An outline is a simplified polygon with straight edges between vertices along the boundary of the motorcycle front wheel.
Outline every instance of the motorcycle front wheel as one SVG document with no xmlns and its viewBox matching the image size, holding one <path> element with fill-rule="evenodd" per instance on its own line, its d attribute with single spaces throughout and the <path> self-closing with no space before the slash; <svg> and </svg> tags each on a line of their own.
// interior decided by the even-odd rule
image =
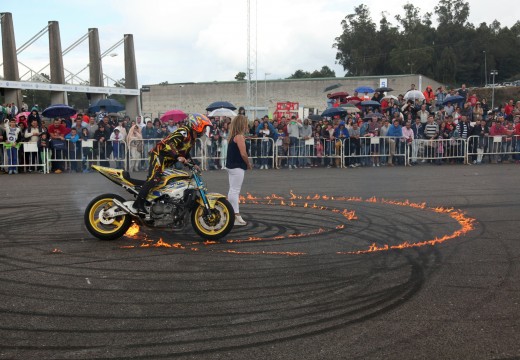
<svg viewBox="0 0 520 360">
<path fill-rule="evenodd" d="M 224 198 L 221 198 L 216 201 L 214 208 L 210 210 L 210 214 L 206 216 L 204 206 L 200 205 L 191 212 L 191 220 L 192 226 L 196 233 L 203 238 L 209 240 L 218 240 L 225 236 L 230 232 L 234 225 L 235 215 L 232 207 L 228 200 Z"/>
<path fill-rule="evenodd" d="M 113 217 L 109 216 L 108 210 L 115 206 L 113 199 L 116 199 L 124 203 L 125 199 L 118 195 L 114 194 L 103 194 L 93 199 L 88 205 L 84 214 L 84 220 L 86 228 L 92 235 L 101 240 L 114 240 L 123 236 L 131 225 L 131 216 L 127 214 Z"/>
</svg>

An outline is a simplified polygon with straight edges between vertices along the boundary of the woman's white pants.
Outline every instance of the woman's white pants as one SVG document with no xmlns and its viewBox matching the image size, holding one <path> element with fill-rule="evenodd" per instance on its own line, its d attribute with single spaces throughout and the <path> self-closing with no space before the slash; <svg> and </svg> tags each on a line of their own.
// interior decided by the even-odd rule
<svg viewBox="0 0 520 360">
<path fill-rule="evenodd" d="M 229 186 L 228 199 L 231 204 L 233 208 L 235 213 L 239 213 L 239 197 L 244 177 L 245 171 L 240 168 L 236 168 L 232 169 L 227 169 L 228 173 L 229 181 Z"/>
</svg>

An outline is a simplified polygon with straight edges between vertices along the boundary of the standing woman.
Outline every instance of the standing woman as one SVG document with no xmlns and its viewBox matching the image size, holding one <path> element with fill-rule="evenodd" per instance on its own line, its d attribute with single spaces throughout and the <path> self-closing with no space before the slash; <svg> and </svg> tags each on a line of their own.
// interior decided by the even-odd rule
<svg viewBox="0 0 520 360">
<path fill-rule="evenodd" d="M 226 165 L 229 178 L 229 187 L 228 198 L 235 212 L 235 220 L 234 225 L 243 226 L 247 224 L 242 218 L 239 212 L 239 196 L 244 177 L 245 170 L 252 168 L 247 153 L 244 134 L 248 133 L 248 123 L 247 118 L 243 115 L 237 115 L 232 121 L 229 128 L 229 134 L 227 154 Z"/>
</svg>

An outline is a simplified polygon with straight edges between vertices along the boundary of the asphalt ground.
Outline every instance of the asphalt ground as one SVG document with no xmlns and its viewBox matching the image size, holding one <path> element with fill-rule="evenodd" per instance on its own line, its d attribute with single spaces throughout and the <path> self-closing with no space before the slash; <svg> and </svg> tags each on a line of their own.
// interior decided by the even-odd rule
<svg viewBox="0 0 520 360">
<path fill-rule="evenodd" d="M 252 193 L 240 209 L 249 226 L 237 228 L 222 243 L 204 243 L 190 227 L 176 232 L 142 228 L 138 234 L 107 242 L 93 239 L 83 226 L 83 212 L 88 202 L 100 193 L 125 193 L 98 174 L 0 175 L 0 359 L 454 359 L 510 359 L 520 357 L 520 165 L 471 165 L 338 169 L 257 170 L 247 173 L 242 192 Z M 203 173 L 210 191 L 227 193 L 227 175 L 224 170 Z"/>
</svg>

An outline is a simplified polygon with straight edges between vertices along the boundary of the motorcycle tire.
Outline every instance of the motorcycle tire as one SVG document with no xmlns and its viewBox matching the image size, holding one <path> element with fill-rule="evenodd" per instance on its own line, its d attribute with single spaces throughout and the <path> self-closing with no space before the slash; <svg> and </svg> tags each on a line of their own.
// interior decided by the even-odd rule
<svg viewBox="0 0 520 360">
<path fill-rule="evenodd" d="M 228 234 L 234 226 L 235 216 L 234 211 L 228 200 L 224 198 L 221 198 L 217 200 L 213 209 L 211 209 L 212 213 L 209 217 L 204 216 L 205 207 L 201 205 L 197 206 L 191 213 L 191 219 L 192 227 L 198 235 L 207 240 L 219 240 Z"/>
<path fill-rule="evenodd" d="M 117 239 L 123 236 L 129 228 L 131 226 L 132 220 L 131 216 L 127 214 L 118 216 L 113 219 L 104 219 L 104 224 L 101 219 L 99 212 L 104 210 L 106 206 L 111 207 L 114 205 L 112 199 L 116 199 L 122 202 L 126 200 L 122 197 L 115 194 L 104 194 L 95 198 L 90 202 L 85 210 L 84 217 L 84 222 L 87 229 L 92 235 L 101 240 L 106 240 L 108 241 Z"/>
</svg>

